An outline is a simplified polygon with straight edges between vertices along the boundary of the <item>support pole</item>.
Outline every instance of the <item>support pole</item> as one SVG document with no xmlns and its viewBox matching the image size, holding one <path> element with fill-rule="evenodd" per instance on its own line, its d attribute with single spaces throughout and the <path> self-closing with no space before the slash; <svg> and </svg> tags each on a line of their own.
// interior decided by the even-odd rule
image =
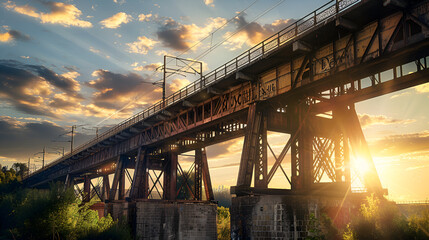
<svg viewBox="0 0 429 240">
<path fill-rule="evenodd" d="M 195 163 L 194 186 L 195 200 L 202 200 L 202 158 L 203 158 L 202 154 L 202 150 L 201 148 L 197 148 L 195 151 Z"/>
<path fill-rule="evenodd" d="M 84 189 L 83 202 L 89 202 L 90 200 L 90 182 L 91 180 L 89 176 L 87 175 L 85 175 L 84 178 Z"/>
<path fill-rule="evenodd" d="M 134 174 L 133 181 L 131 185 L 130 196 L 133 199 L 142 198 L 146 199 L 148 194 L 147 192 L 148 190 L 148 184 L 147 180 L 148 176 L 147 169 L 147 158 L 145 149 L 139 148 L 138 153 L 136 158 L 136 162 Z"/>
<path fill-rule="evenodd" d="M 377 193 L 382 195 L 383 193 L 381 182 L 378 175 L 371 155 L 366 141 L 360 125 L 358 117 L 355 110 L 354 105 L 348 106 L 342 106 L 337 108 L 337 112 L 338 120 L 340 126 L 343 132 L 347 135 L 350 142 L 351 150 L 356 161 L 363 161 L 367 165 L 369 170 L 362 176 L 365 186 L 369 192 Z M 350 179 L 350 172 L 346 172 L 346 179 Z"/>
<path fill-rule="evenodd" d="M 103 177 L 103 181 L 102 198 L 103 198 L 102 201 L 108 200 L 109 199 L 110 187 L 109 181 L 109 177 L 108 175 L 104 175 Z"/>
<path fill-rule="evenodd" d="M 125 167 L 124 167 L 121 174 L 119 183 L 118 194 L 118 200 L 124 200 L 125 198 L 125 182 L 126 180 Z"/>
<path fill-rule="evenodd" d="M 257 151 L 259 136 L 259 132 L 261 120 L 261 113 L 257 111 L 255 102 L 249 106 L 248 111 L 248 116 L 245 136 L 244 139 L 243 148 L 241 157 L 238 177 L 237 182 L 237 186 L 250 187 L 253 171 L 253 166 L 257 155 Z"/>
<path fill-rule="evenodd" d="M 265 115 L 261 117 L 261 123 L 258 136 L 257 149 L 257 154 L 255 160 L 255 169 L 254 184 L 255 188 L 267 188 L 268 186 L 267 175 L 268 170 L 267 169 L 267 116 Z"/>
<path fill-rule="evenodd" d="M 205 192 L 207 200 L 211 201 L 214 200 L 214 196 L 212 187 L 211 180 L 210 176 L 208 163 L 207 156 L 205 148 L 203 148 L 201 149 L 202 153 L 202 173 L 204 184 Z"/>
<path fill-rule="evenodd" d="M 112 186 L 110 190 L 109 197 L 109 201 L 112 201 L 116 199 L 116 195 L 119 181 L 123 178 L 124 172 L 123 165 L 124 167 L 124 161 L 126 160 L 126 156 L 122 155 L 120 155 L 117 160 L 116 165 L 116 167 L 113 181 Z"/>
<path fill-rule="evenodd" d="M 177 169 L 178 155 L 176 152 L 169 152 L 168 154 L 167 152 L 166 162 L 167 166 L 165 167 L 164 180 L 164 199 L 167 200 L 175 200 L 176 198 L 177 173 Z"/>
</svg>

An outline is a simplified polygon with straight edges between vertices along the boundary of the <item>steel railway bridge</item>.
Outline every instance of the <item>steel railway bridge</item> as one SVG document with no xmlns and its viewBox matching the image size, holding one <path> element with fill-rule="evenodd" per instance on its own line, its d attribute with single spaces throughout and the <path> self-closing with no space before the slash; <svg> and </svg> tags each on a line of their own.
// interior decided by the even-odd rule
<svg viewBox="0 0 429 240">
<path fill-rule="evenodd" d="M 207 202 L 214 200 L 205 147 L 243 136 L 244 140 L 237 182 L 230 190 L 238 197 L 265 195 L 298 195 L 337 194 L 342 195 L 350 189 L 351 181 L 350 158 L 360 158 L 371 168 L 366 175 L 364 185 L 367 192 L 384 194 L 354 108 L 354 103 L 428 82 L 429 30 L 429 1 L 375 0 L 334 0 L 321 7 L 184 88 L 140 113 L 124 121 L 101 135 L 30 175 L 24 180 L 27 185 L 33 187 L 43 187 L 52 181 L 61 181 L 68 185 L 83 183 L 82 198 L 87 201 L 96 194 L 105 203 L 142 201 L 147 202 L 164 200 L 171 202 Z M 291 189 L 269 189 L 269 184 L 288 152 L 291 154 L 291 176 L 287 176 Z M 267 131 L 291 134 L 281 153 L 276 156 L 267 140 Z M 178 159 L 179 154 L 195 151 L 194 161 L 189 171 L 183 170 Z M 275 157 L 274 165 L 269 166 L 267 160 L 269 153 Z M 237 234 L 249 237 L 252 230 L 242 230 Z M 189 192 L 185 200 L 178 197 L 183 191 Z M 131 186 L 127 193 L 125 185 L 127 180 Z M 100 179 L 95 187 L 91 179 Z M 109 181 L 109 174 L 114 174 L 113 181 Z M 131 175 L 128 169 L 135 169 Z"/>
</svg>

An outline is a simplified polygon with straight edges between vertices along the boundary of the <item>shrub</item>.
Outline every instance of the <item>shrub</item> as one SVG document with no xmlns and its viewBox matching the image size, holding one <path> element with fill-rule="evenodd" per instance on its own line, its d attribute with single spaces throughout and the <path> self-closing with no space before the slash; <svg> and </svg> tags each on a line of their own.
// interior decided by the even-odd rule
<svg viewBox="0 0 429 240">
<path fill-rule="evenodd" d="M 217 231 L 218 239 L 230 239 L 230 213 L 228 208 L 222 207 L 218 207 L 217 210 Z"/>
</svg>

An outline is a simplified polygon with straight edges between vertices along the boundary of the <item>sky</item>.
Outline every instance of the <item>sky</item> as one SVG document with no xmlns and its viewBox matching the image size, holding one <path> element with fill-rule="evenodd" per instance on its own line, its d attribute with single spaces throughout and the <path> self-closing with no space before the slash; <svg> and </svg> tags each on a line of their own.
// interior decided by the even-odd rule
<svg viewBox="0 0 429 240">
<path fill-rule="evenodd" d="M 41 152 L 45 146 L 47 163 L 70 150 L 69 134 L 72 125 L 76 125 L 75 147 L 95 136 L 97 129 L 100 133 L 161 99 L 162 90 L 150 83 L 161 79 L 161 72 L 157 70 L 166 54 L 203 61 L 203 74 L 218 67 L 279 30 L 322 5 L 328 1 L 268 0 L 246 0 L 226 1 L 222 0 L 168 1 L 143 0 L 45 1 L 10 1 L 0 0 L 0 165 L 10 166 L 15 162 L 26 162 L 31 158 L 32 168 L 41 166 Z M 422 186 L 429 180 L 429 113 L 426 106 L 429 101 L 429 85 L 422 85 L 355 104 L 356 108 L 378 172 L 383 186 L 389 189 L 389 198 L 400 201 L 425 200 L 429 198 L 429 189 Z M 210 169 L 214 186 L 235 186 L 243 139 L 239 138 L 207 148 Z M 175 75 L 167 79 L 167 96 L 197 79 L 197 75 Z M 288 135 L 270 132 L 269 141 L 277 155 L 287 141 Z M 270 187 L 289 187 L 282 175 L 277 173 Z M 283 164 L 286 172 L 290 171 L 290 155 Z"/>
</svg>

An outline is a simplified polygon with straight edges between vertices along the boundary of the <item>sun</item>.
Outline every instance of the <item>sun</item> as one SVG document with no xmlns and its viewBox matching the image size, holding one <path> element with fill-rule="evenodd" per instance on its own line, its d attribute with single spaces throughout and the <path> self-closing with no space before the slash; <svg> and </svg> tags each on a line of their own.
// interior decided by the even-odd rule
<svg viewBox="0 0 429 240">
<path fill-rule="evenodd" d="M 362 179 L 363 178 L 369 173 L 370 169 L 370 167 L 367 160 L 364 158 L 359 156 L 357 157 L 352 159 L 352 168 L 356 170 L 356 171 Z"/>
</svg>

